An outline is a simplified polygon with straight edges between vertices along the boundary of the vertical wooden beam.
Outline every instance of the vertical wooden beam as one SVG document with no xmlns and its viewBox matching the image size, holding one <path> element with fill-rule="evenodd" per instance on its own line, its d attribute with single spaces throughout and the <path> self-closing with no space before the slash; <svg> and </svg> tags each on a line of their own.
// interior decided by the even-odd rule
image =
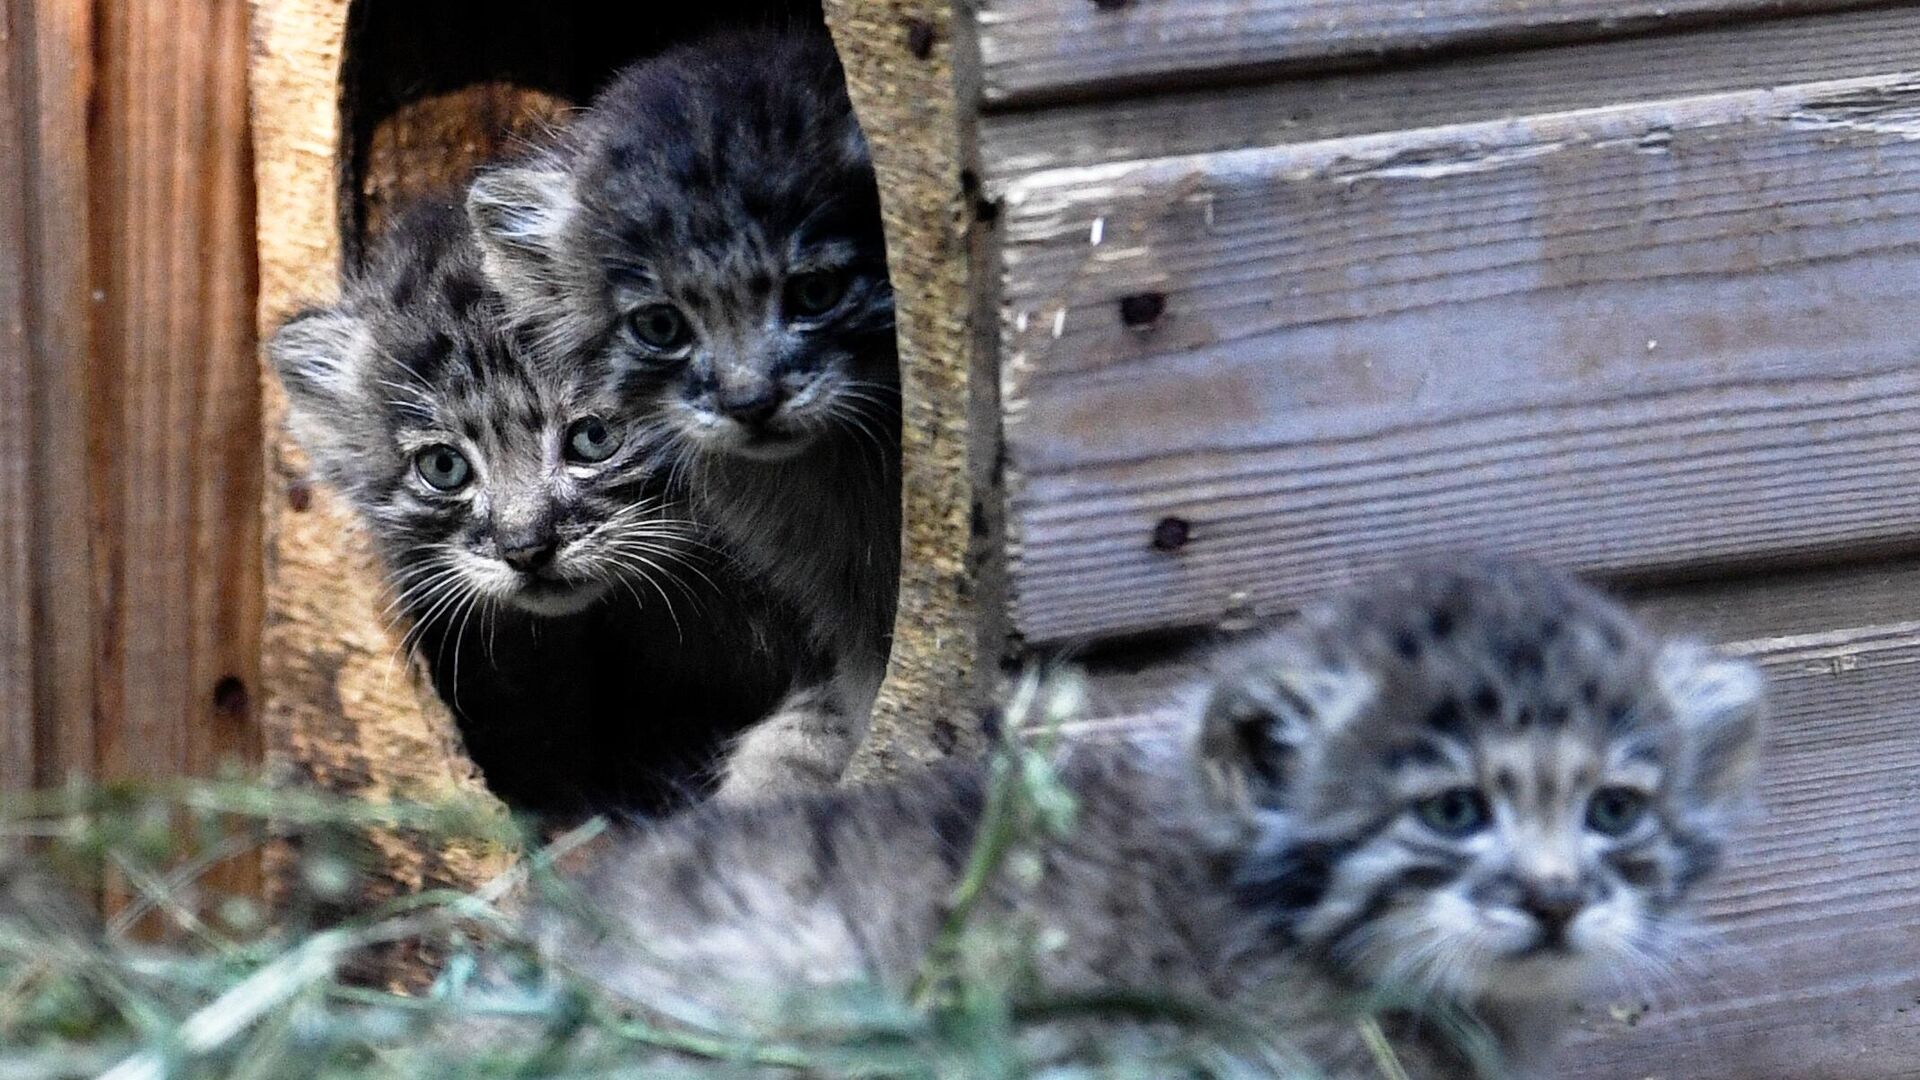
<svg viewBox="0 0 1920 1080">
<path fill-rule="evenodd" d="M 975 503 L 992 458 L 983 392 L 994 375 L 977 368 L 976 328 L 970 287 L 973 214 L 960 167 L 969 122 L 956 97 L 951 0 L 828 0 L 824 7 L 848 76 L 850 92 L 873 150 L 882 195 L 891 276 L 897 300 L 903 386 L 903 569 L 892 656 L 868 747 L 856 763 L 856 775 L 889 775 L 920 762 L 977 749 L 983 736 L 977 718 L 991 641 L 983 641 L 981 571 L 986 569 L 974 523 L 991 519 L 993 508 Z"/>
<path fill-rule="evenodd" d="M 250 137 L 247 123 L 246 12 L 242 0 L 161 0 L 144 4 L 99 4 L 90 197 L 93 335 L 91 492 L 98 629 L 96 721 L 100 772 L 111 779 L 205 773 L 225 760 L 252 761 L 260 744 L 248 703 L 258 664 L 260 428 L 253 322 L 255 288 Z"/>
<path fill-rule="evenodd" d="M 36 742 L 33 728 L 36 651 L 33 633 L 30 426 L 30 393 L 21 390 L 33 386 L 27 276 L 30 261 L 27 231 L 31 188 L 27 124 L 31 114 L 32 83 L 26 78 L 31 56 L 24 24 L 23 0 L 7 0 L 0 10 L 0 61 L 5 67 L 0 83 L 0 320 L 0 384 L 14 389 L 0 396 L 0 791 L 22 790 L 33 785 Z"/>
<path fill-rule="evenodd" d="M 93 13 L 88 0 L 5 0 L 5 86 L 0 104 L 0 159 L 0 268 L 9 278 L 3 302 L 7 347 L 0 359 L 0 412 L 0 570 L 6 585 L 0 600 L 0 754 L 0 790 L 42 785 L 94 769 L 94 660 L 97 635 L 93 614 L 92 542 L 87 479 L 94 450 L 89 281 L 88 137 L 93 67 Z"/>
</svg>

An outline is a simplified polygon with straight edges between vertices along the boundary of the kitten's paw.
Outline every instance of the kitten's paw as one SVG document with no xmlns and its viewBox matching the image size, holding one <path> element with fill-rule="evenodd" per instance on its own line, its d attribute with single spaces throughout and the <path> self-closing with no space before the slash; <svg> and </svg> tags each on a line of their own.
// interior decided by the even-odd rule
<svg viewBox="0 0 1920 1080">
<path fill-rule="evenodd" d="M 724 766 L 724 775 L 714 797 L 725 801 L 747 801 L 829 789 L 838 784 L 866 732 L 865 716 L 852 717 L 829 688 L 809 688 L 793 693 L 771 717 L 742 734 Z"/>
</svg>

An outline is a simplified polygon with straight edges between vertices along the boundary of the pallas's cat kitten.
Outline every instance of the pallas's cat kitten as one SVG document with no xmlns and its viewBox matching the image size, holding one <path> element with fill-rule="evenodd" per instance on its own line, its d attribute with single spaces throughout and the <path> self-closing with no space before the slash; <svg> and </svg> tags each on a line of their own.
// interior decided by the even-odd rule
<svg viewBox="0 0 1920 1080">
<path fill-rule="evenodd" d="M 1752 788 L 1762 728 L 1763 682 L 1754 667 L 1689 642 L 1656 640 L 1615 604 L 1573 581 L 1529 565 L 1474 562 L 1410 570 L 1329 603 L 1225 653 L 1198 692 L 1185 730 L 1071 748 L 1059 766 L 1080 807 L 1066 838 L 1042 841 L 1037 877 L 1001 874 L 976 916 L 1031 918 L 1054 944 L 1038 956 L 1040 980 L 1054 991 L 1128 988 L 1230 1006 L 1334 1075 L 1378 1075 L 1352 1019 L 1374 1011 L 1417 1076 L 1537 1072 L 1576 1000 L 1630 982 L 1672 956 L 1688 895 L 1715 864 L 1730 824 Z M 617 842 L 584 879 L 614 928 L 557 939 L 578 967 L 635 1000 L 728 1015 L 847 980 L 904 987 L 926 959 L 982 812 L 979 774 L 953 770 L 911 785 L 744 807 L 713 806 Z"/>
<path fill-rule="evenodd" d="M 897 586 L 899 397 L 893 314 L 875 180 L 832 47 L 819 31 L 732 33 L 673 49 L 623 72 L 556 146 L 527 160 L 483 173 L 470 190 L 469 209 L 487 252 L 487 266 L 519 320 L 550 353 L 571 356 L 604 376 L 623 404 L 645 419 L 642 432 L 700 520 L 754 577 L 805 616 L 834 669 L 825 680 L 799 680 L 792 698 L 736 748 L 723 791 L 756 794 L 837 780 L 862 736 L 883 671 Z"/>
<path fill-rule="evenodd" d="M 572 365 L 541 362 L 508 328 L 458 200 L 425 203 L 401 218 L 335 304 L 290 318 L 267 346 L 290 400 L 290 426 L 321 476 L 344 494 L 365 523 L 388 573 L 396 605 L 491 788 L 517 808 L 549 813 L 667 810 L 712 786 L 725 745 L 782 699 L 789 670 L 813 665 L 801 626 L 732 573 L 672 500 L 628 410 L 609 387 Z"/>
</svg>

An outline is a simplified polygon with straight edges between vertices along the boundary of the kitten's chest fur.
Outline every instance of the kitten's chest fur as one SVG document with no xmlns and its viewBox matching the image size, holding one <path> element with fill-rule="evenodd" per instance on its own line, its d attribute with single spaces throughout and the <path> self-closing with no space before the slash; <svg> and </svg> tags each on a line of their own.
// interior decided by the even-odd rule
<svg viewBox="0 0 1920 1080">
<path fill-rule="evenodd" d="M 839 655 L 863 659 L 883 658 L 894 610 L 899 562 L 898 469 L 892 461 L 882 463 L 831 442 L 788 463 L 717 462 L 691 481 L 689 495 L 702 520 L 714 529 L 729 552 L 781 600 L 800 612 L 817 644 Z"/>
</svg>

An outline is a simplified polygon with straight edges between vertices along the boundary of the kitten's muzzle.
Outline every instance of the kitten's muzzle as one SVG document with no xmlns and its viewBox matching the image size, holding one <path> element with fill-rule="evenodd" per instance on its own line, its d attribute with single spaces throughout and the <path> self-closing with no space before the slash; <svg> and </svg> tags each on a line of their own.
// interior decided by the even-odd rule
<svg viewBox="0 0 1920 1080">
<path fill-rule="evenodd" d="M 552 563 L 558 548 L 558 539 L 552 532 L 530 532 L 500 537 L 497 543 L 498 556 L 512 568 L 526 574 L 537 574 Z"/>
<path fill-rule="evenodd" d="M 1566 932 L 1569 925 L 1586 908 L 1586 892 L 1576 880 L 1551 879 L 1524 883 L 1518 906 L 1538 923 L 1541 934 L 1539 949 L 1563 949 L 1567 946 Z"/>
<path fill-rule="evenodd" d="M 760 428 L 773 418 L 786 400 L 779 388 L 771 383 L 758 385 L 741 388 L 723 388 L 716 392 L 715 403 L 717 411 L 747 428 Z"/>
</svg>

